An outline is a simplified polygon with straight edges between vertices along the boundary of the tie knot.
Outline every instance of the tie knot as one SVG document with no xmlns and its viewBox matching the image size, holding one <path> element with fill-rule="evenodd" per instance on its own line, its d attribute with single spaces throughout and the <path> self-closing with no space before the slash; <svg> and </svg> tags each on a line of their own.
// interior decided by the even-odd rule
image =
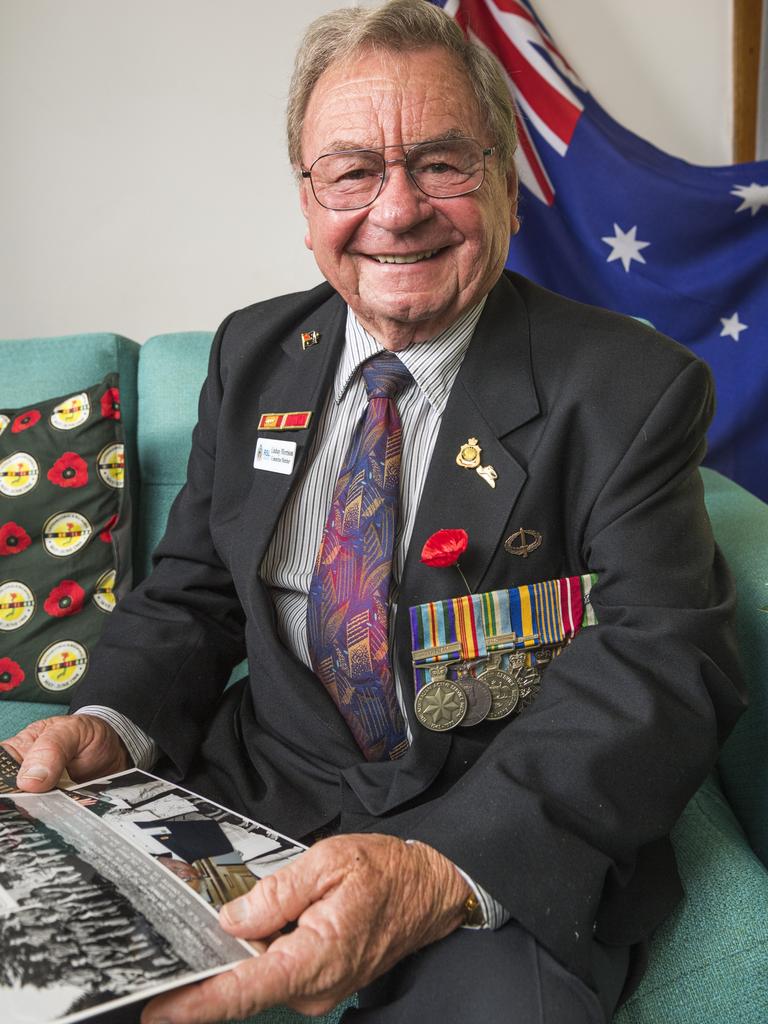
<svg viewBox="0 0 768 1024">
<path fill-rule="evenodd" d="M 382 352 L 363 363 L 361 368 L 369 399 L 374 397 L 393 398 L 410 383 L 413 378 L 410 372 L 394 353 L 388 352 Z"/>
</svg>

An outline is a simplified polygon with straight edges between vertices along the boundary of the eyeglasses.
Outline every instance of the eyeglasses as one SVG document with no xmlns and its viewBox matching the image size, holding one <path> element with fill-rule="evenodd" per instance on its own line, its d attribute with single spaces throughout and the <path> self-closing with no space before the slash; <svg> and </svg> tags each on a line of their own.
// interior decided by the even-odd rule
<svg viewBox="0 0 768 1024">
<path fill-rule="evenodd" d="M 314 196 L 319 204 L 328 210 L 345 211 L 360 209 L 372 204 L 383 188 L 387 166 L 403 164 L 408 175 L 421 192 L 432 198 L 454 198 L 470 194 L 482 186 L 485 176 L 486 159 L 495 153 L 495 147 L 485 148 L 473 138 L 454 138 L 445 140 L 421 142 L 406 148 L 404 157 L 386 161 L 383 150 L 403 147 L 398 145 L 386 146 L 379 149 L 354 149 L 324 154 L 318 157 L 307 170 L 301 172 L 303 178 L 309 178 Z"/>
</svg>

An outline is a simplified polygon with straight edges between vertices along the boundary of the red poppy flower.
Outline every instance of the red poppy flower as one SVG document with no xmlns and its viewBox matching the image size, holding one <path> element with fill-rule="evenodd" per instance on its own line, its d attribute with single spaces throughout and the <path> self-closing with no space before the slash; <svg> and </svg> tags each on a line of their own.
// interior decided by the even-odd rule
<svg viewBox="0 0 768 1024">
<path fill-rule="evenodd" d="M 25 529 L 14 522 L 6 522 L 0 529 L 0 556 L 19 554 L 31 545 L 31 539 Z"/>
<path fill-rule="evenodd" d="M 25 673 L 17 663 L 9 658 L 4 657 L 0 659 L 0 691 L 4 692 L 13 689 L 21 684 L 25 677 Z"/>
<path fill-rule="evenodd" d="M 27 429 L 35 425 L 40 420 L 41 416 L 40 412 L 36 410 L 29 410 L 18 415 L 13 421 L 11 427 L 12 433 L 18 433 Z"/>
<path fill-rule="evenodd" d="M 47 474 L 49 481 L 58 486 L 69 488 L 78 488 L 86 485 L 88 481 L 88 469 L 87 464 L 83 458 L 74 452 L 64 452 L 56 461 Z"/>
<path fill-rule="evenodd" d="M 421 562 L 433 567 L 444 567 L 456 564 L 468 545 L 468 534 L 462 529 L 444 529 L 438 531 L 429 537 L 424 545 L 421 555 Z"/>
<path fill-rule="evenodd" d="M 101 408 L 101 413 L 104 418 L 111 418 L 117 420 L 121 420 L 120 401 L 120 396 L 119 389 L 115 387 L 109 387 L 100 400 Z"/>
<path fill-rule="evenodd" d="M 82 609 L 86 595 L 84 589 L 73 580 L 63 580 L 53 588 L 44 603 L 44 609 L 48 615 L 58 617 L 64 617 L 76 614 Z"/>
<path fill-rule="evenodd" d="M 100 540 L 106 543 L 112 543 L 112 531 L 118 522 L 119 516 L 114 513 L 109 519 L 102 530 L 100 531 L 99 536 Z"/>
</svg>

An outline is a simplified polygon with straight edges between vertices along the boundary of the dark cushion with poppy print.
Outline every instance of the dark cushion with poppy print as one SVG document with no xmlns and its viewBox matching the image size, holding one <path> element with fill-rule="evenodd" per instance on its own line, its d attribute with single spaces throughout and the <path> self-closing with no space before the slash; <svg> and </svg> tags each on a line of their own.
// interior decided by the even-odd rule
<svg viewBox="0 0 768 1024">
<path fill-rule="evenodd" d="M 112 608 L 131 585 L 130 502 L 127 489 L 118 374 L 112 373 L 99 382 L 61 396 L 14 409 L 0 409 L 0 700 L 69 703 L 79 681 L 86 675 L 92 649 Z"/>
</svg>

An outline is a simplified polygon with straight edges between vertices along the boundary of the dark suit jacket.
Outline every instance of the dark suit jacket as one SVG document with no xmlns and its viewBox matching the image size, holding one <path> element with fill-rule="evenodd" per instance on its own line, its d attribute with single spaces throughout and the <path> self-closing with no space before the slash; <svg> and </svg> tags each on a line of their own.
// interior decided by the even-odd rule
<svg viewBox="0 0 768 1024">
<path fill-rule="evenodd" d="M 698 470 L 713 402 L 709 373 L 689 351 L 633 320 L 566 300 L 506 273 L 491 292 L 443 416 L 400 588 L 397 625 L 402 678 L 410 680 L 408 606 L 462 593 L 454 571 L 423 566 L 418 557 L 426 537 L 441 527 L 463 527 L 471 538 L 461 566 L 474 592 L 592 571 L 600 576 L 591 598 L 600 624 L 583 632 L 546 671 L 538 701 L 520 717 L 441 734 L 425 730 L 407 709 L 415 741 L 406 756 L 394 763 L 365 763 L 336 708 L 316 678 L 279 641 L 269 594 L 259 578 L 259 566 L 286 498 L 297 481 L 343 342 L 346 307 L 329 285 L 253 306 L 229 317 L 215 337 L 189 464 L 188 481 L 173 508 L 154 572 L 115 612 L 75 706 L 98 702 L 118 708 L 157 740 L 176 778 L 262 821 L 299 838 L 340 814 L 343 831 L 383 831 L 429 842 L 466 870 L 569 968 L 587 977 L 590 937 L 624 945 L 644 938 L 677 901 L 679 886 L 667 833 L 715 760 L 718 745 L 742 708 L 730 622 L 733 591 L 704 511 Z M 299 446 L 292 476 L 252 469 L 261 413 L 313 409 L 310 430 L 289 435 Z M 499 476 L 495 488 L 454 462 L 467 437 L 475 436 Z M 505 552 L 503 540 L 521 527 L 540 531 L 544 543 L 526 559 Z M 247 652 L 251 678 L 221 694 L 230 670 Z M 319 330 L 321 344 L 302 352 L 300 333 Z"/>
</svg>

